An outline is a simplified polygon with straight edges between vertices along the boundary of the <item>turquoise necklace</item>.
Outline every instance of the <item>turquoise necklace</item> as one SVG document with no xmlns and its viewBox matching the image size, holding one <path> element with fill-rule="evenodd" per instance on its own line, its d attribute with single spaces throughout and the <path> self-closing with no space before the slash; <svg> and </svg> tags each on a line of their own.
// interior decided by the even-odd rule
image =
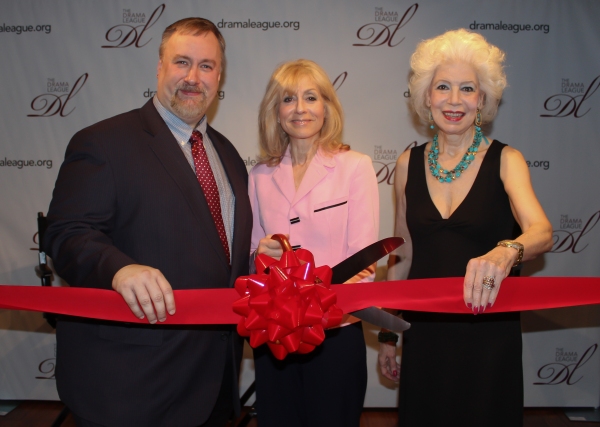
<svg viewBox="0 0 600 427">
<path fill-rule="evenodd" d="M 479 126 L 475 126 L 475 136 L 472 144 L 454 169 L 450 170 L 443 169 L 438 160 L 439 151 L 438 134 L 436 133 L 433 138 L 432 144 L 428 156 L 428 162 L 429 168 L 433 176 L 440 182 L 450 183 L 457 178 L 465 171 L 475 158 L 475 155 L 481 142 L 483 135 Z"/>
</svg>

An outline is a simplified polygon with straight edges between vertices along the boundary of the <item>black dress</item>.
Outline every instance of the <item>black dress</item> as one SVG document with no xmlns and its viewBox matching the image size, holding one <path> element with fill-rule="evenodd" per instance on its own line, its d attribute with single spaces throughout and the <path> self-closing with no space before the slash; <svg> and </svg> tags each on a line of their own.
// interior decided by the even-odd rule
<svg viewBox="0 0 600 427">
<path fill-rule="evenodd" d="M 462 426 L 510 427 L 522 425 L 523 409 L 522 345 L 519 313 L 466 315 L 412 312 L 403 312 L 404 317 L 412 326 L 403 337 L 399 401 L 399 427 L 458 425 Z M 448 219 L 443 219 L 431 199 L 426 182 L 425 144 L 411 150 L 406 187 L 406 219 L 413 245 L 413 259 L 408 279 L 464 276 L 468 261 L 493 249 L 500 240 L 514 238 L 518 228 L 511 211 L 509 200 L 500 177 L 500 157 L 504 144 L 494 140 L 488 149 L 472 187 L 463 202 Z"/>
</svg>

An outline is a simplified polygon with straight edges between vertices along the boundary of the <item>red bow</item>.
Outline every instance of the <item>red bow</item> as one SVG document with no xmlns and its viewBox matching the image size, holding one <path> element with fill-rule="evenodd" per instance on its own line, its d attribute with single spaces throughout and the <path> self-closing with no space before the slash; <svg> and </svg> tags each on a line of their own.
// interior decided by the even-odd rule
<svg viewBox="0 0 600 427">
<path fill-rule="evenodd" d="M 233 304 L 233 310 L 242 317 L 237 326 L 237 331 L 241 336 L 250 337 L 250 345 L 254 348 L 267 343 L 275 357 L 280 360 L 284 359 L 288 353 L 309 353 L 326 338 L 323 330 L 340 324 L 344 312 L 336 306 L 337 296 L 330 286 L 332 274 L 331 268 L 327 266 L 315 267 L 312 253 L 304 249 L 299 249 L 294 252 L 286 250 L 279 261 L 262 254 L 257 256 L 255 262 L 257 272 L 265 272 L 236 279 L 235 288 L 242 297 Z"/>
</svg>

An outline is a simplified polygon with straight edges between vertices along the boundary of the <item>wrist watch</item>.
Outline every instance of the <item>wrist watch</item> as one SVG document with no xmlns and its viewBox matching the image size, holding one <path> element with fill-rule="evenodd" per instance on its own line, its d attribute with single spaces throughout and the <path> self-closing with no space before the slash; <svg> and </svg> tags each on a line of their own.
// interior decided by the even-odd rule
<svg viewBox="0 0 600 427">
<path fill-rule="evenodd" d="M 510 240 L 503 240 L 499 242 L 498 242 L 497 246 L 501 246 L 516 249 L 518 252 L 517 258 L 513 266 L 511 267 L 515 267 L 522 261 L 524 249 L 524 245 L 516 241 Z"/>
</svg>

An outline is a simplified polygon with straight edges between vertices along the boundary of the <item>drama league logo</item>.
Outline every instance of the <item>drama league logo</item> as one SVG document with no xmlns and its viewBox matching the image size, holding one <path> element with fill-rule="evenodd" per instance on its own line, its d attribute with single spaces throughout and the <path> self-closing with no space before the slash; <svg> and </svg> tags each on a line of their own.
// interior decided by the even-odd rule
<svg viewBox="0 0 600 427">
<path fill-rule="evenodd" d="M 561 93 L 550 96 L 544 103 L 544 109 L 553 114 L 541 114 L 540 117 L 554 117 L 561 118 L 571 116 L 578 118 L 585 116 L 592 108 L 583 109 L 584 104 L 596 91 L 600 85 L 600 74 L 586 88 L 584 84 L 580 82 L 572 82 L 567 78 L 563 78 L 561 84 Z"/>
<path fill-rule="evenodd" d="M 554 359 L 555 361 L 544 365 L 538 370 L 537 375 L 540 381 L 532 383 L 535 385 L 561 385 L 559 384 L 573 385 L 580 381 L 583 377 L 582 367 L 592 358 L 598 348 L 598 344 L 592 344 L 580 357 L 576 351 L 567 351 L 563 348 L 556 348 Z"/>
<path fill-rule="evenodd" d="M 37 247 L 33 247 L 29 249 L 32 251 L 39 251 L 39 232 L 35 232 L 32 239 L 34 244 L 38 246 Z"/>
<path fill-rule="evenodd" d="M 387 11 L 380 7 L 375 8 L 374 22 L 366 24 L 360 27 L 357 32 L 357 38 L 365 43 L 356 43 L 352 46 L 381 46 L 386 44 L 390 47 L 395 47 L 403 41 L 404 37 L 400 38 L 400 34 L 397 34 L 399 29 L 405 26 L 412 18 L 415 14 L 418 8 L 418 2 L 408 8 L 400 18 L 397 11 Z"/>
<path fill-rule="evenodd" d="M 55 379 L 56 357 L 56 344 L 54 344 L 54 357 L 48 358 L 40 362 L 38 369 L 39 375 L 35 376 L 36 379 L 47 380 L 51 380 Z"/>
<path fill-rule="evenodd" d="M 43 360 L 39 365 L 38 370 L 40 374 L 34 378 L 45 380 L 51 379 L 55 379 L 56 357 Z"/>
<path fill-rule="evenodd" d="M 66 117 L 74 111 L 75 107 L 71 106 L 71 102 L 87 81 L 89 74 L 84 72 L 75 82 L 72 86 L 67 82 L 60 82 L 53 78 L 48 78 L 47 83 L 47 92 L 37 96 L 31 101 L 31 109 L 38 114 L 28 114 L 28 117 L 51 117 L 57 115 L 62 117 Z"/>
<path fill-rule="evenodd" d="M 600 220 L 600 210 L 592 215 L 585 223 L 581 218 L 571 218 L 567 215 L 561 215 L 559 229 L 553 231 L 553 246 L 550 253 L 562 253 L 566 252 L 577 253 L 581 252 L 588 247 L 589 243 L 585 242 L 584 236 L 588 235 Z"/>
<path fill-rule="evenodd" d="M 143 47 L 151 41 L 152 37 L 144 37 L 146 32 L 158 21 L 165 9 L 165 4 L 162 4 L 154 10 L 147 20 L 144 13 L 132 12 L 131 9 L 123 9 L 122 17 L 123 23 L 114 26 L 109 29 L 105 36 L 106 41 L 113 44 L 100 46 L 103 48 L 125 48 L 133 45 L 137 48 Z"/>
<path fill-rule="evenodd" d="M 396 161 L 399 155 L 397 150 L 385 148 L 379 145 L 374 145 L 373 166 L 375 170 L 377 179 L 379 184 L 385 183 L 392 186 L 394 183 L 395 170 L 396 166 Z M 417 141 L 413 141 L 402 151 L 406 151 L 417 146 Z"/>
<path fill-rule="evenodd" d="M 332 85 L 336 91 L 342 86 L 346 79 L 348 75 L 348 72 L 345 71 L 336 77 L 332 83 Z"/>
</svg>

